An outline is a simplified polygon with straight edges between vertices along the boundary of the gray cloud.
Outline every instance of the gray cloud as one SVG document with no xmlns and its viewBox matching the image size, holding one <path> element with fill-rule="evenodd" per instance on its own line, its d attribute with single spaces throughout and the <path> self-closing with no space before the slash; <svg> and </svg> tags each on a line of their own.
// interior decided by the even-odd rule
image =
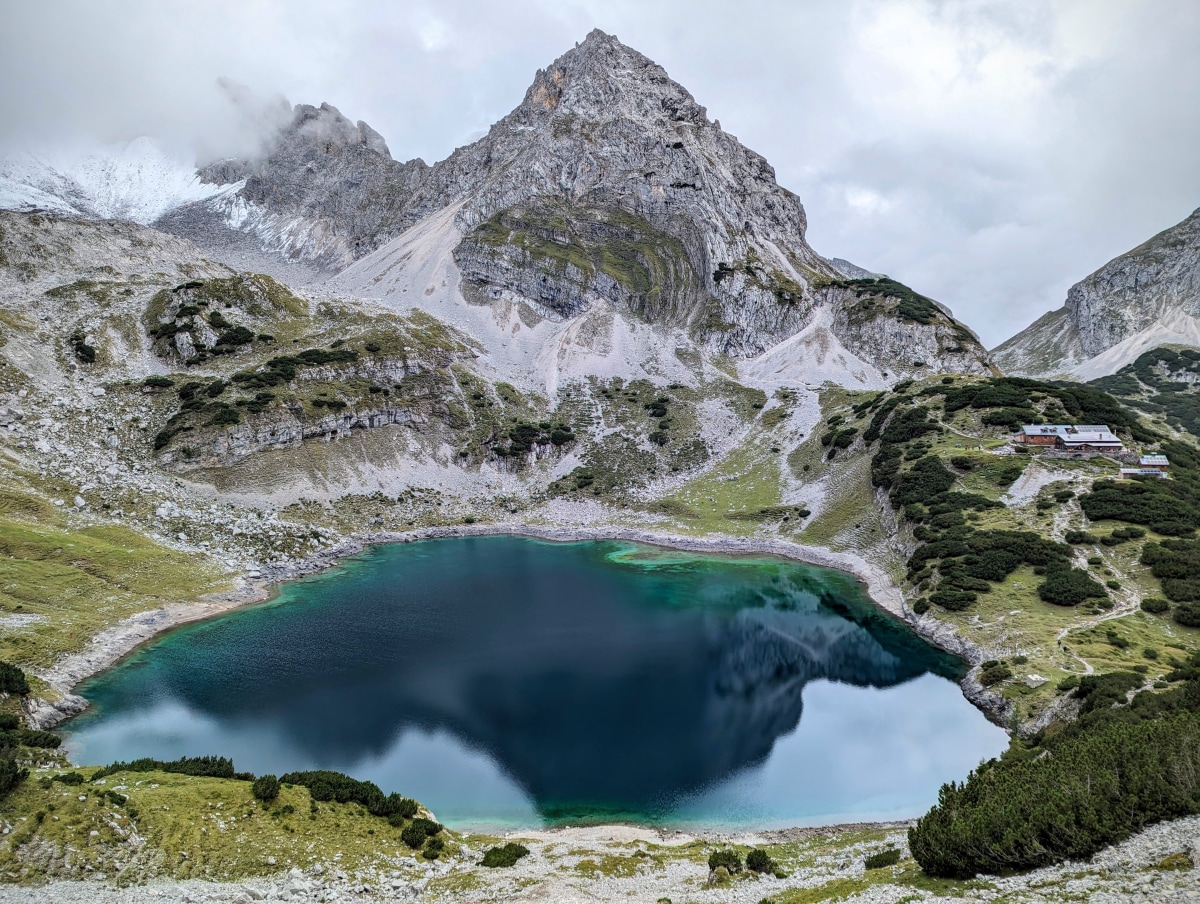
<svg viewBox="0 0 1200 904">
<path fill-rule="evenodd" d="M 774 163 L 781 183 L 799 193 L 809 211 L 810 240 L 820 252 L 889 273 L 948 304 L 993 345 L 1061 301 L 1070 283 L 1200 207 L 1200 5 L 1183 0 L 982 0 L 950 3 L 937 0 L 745 0 L 736 4 L 714 0 L 511 0 L 501 5 L 472 0 L 390 3 L 379 0 L 211 0 L 204 4 L 46 0 L 0 8 L 0 141 L 23 144 L 155 135 L 207 157 L 251 148 L 264 115 L 246 113 L 282 94 L 294 102 L 329 102 L 380 130 L 397 158 L 441 159 L 518 104 L 534 73 L 598 25 L 664 65 L 726 128 Z M 215 85 L 221 75 L 254 89 L 238 108 Z"/>
</svg>

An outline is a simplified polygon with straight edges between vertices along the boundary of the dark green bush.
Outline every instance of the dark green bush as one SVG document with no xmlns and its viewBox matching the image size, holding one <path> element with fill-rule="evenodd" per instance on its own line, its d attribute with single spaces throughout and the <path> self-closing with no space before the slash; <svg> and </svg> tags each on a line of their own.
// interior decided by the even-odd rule
<svg viewBox="0 0 1200 904">
<path fill-rule="evenodd" d="M 216 345 L 236 347 L 252 343 L 255 337 L 254 332 L 243 326 L 238 325 L 225 330 L 219 334 Z"/>
<path fill-rule="evenodd" d="M 1142 677 L 1136 673 L 1124 671 L 1082 676 L 1074 693 L 1076 698 L 1081 700 L 1081 714 L 1109 708 L 1116 703 L 1123 703 L 1129 691 L 1139 688 L 1143 682 Z"/>
<path fill-rule="evenodd" d="M 922 597 L 913 602 L 912 608 L 914 613 L 918 615 L 924 615 L 930 608 L 930 603 L 926 598 Z"/>
<path fill-rule="evenodd" d="M 409 848 L 417 849 L 423 846 L 426 840 L 427 835 L 423 827 L 418 825 L 414 821 L 403 828 L 401 839 Z"/>
<path fill-rule="evenodd" d="M 209 409 L 212 413 L 205 426 L 230 426 L 240 424 L 242 420 L 242 415 L 236 408 L 226 403 L 218 402 L 210 404 Z"/>
<path fill-rule="evenodd" d="M 1120 841 L 1149 823 L 1196 813 L 1200 799 L 1200 745 L 1195 744 L 1200 718 L 1194 713 L 1178 713 L 1157 721 L 1111 721 L 1065 737 L 1052 747 L 1052 755 L 998 766 L 985 764 L 961 784 L 943 785 L 938 804 L 909 831 L 909 845 L 923 871 L 936 877 L 969 878 L 981 872 L 995 873 L 1036 868 L 1069 859 L 1086 859 L 1104 846 Z"/>
<path fill-rule="evenodd" d="M 253 782 L 251 790 L 254 797 L 258 800 L 268 803 L 275 800 L 278 796 L 280 791 L 280 783 L 276 776 L 269 774 L 257 777 Z"/>
<path fill-rule="evenodd" d="M 425 842 L 427 838 L 432 838 L 442 831 L 442 826 L 435 822 L 423 817 L 416 817 L 402 830 L 401 839 L 406 845 L 414 849 L 420 848 Z"/>
<path fill-rule="evenodd" d="M 87 343 L 82 332 L 77 332 L 72 335 L 71 340 L 72 347 L 76 358 L 82 363 L 90 364 L 95 362 L 97 355 L 97 349 L 93 346 Z"/>
<path fill-rule="evenodd" d="M 438 834 L 443 830 L 442 826 L 434 821 L 424 817 L 414 817 L 412 824 L 417 825 L 427 836 L 432 837 Z"/>
<path fill-rule="evenodd" d="M 326 350 L 322 349 L 308 349 L 296 355 L 282 356 L 270 359 L 260 371 L 242 371 L 234 374 L 231 380 L 250 389 L 268 389 L 293 381 L 299 369 L 311 366 L 352 362 L 358 359 L 357 353 L 349 349 Z"/>
<path fill-rule="evenodd" d="M 1159 579 L 1165 596 L 1170 600 L 1177 603 L 1200 601 L 1200 541 L 1188 539 L 1175 539 L 1156 543 L 1148 543 L 1143 547 L 1141 563 L 1150 567 L 1152 574 Z"/>
<path fill-rule="evenodd" d="M 1107 598 L 1107 591 L 1080 568 L 1060 566 L 1046 571 L 1046 580 L 1037 587 L 1038 596 L 1046 602 L 1061 606 L 1074 606 L 1090 598 Z"/>
<path fill-rule="evenodd" d="M 61 745 L 62 739 L 59 735 L 46 731 L 19 728 L 15 730 L 0 732 L 0 747 L 22 746 L 46 749 L 54 749 Z"/>
<path fill-rule="evenodd" d="M 1200 604 L 1188 602 L 1178 604 L 1172 614 L 1172 618 L 1176 623 L 1186 627 L 1200 627 Z"/>
<path fill-rule="evenodd" d="M 13 759 L 6 757 L 0 757 L 0 800 L 6 797 L 23 781 L 28 777 L 29 773 L 27 769 L 20 767 Z"/>
<path fill-rule="evenodd" d="M 715 870 L 721 867 L 725 867 L 730 874 L 740 872 L 743 866 L 741 858 L 737 851 L 733 849 L 725 849 L 711 852 L 708 859 L 708 865 L 710 870 Z"/>
<path fill-rule="evenodd" d="M 871 855 L 864 859 L 864 868 L 869 870 L 889 867 L 897 864 L 900 859 L 900 851 L 895 848 L 889 848 Z"/>
<path fill-rule="evenodd" d="M 318 801 L 336 801 L 340 803 L 359 803 L 373 815 L 390 818 L 396 816 L 402 819 L 414 816 L 418 809 L 415 801 L 393 793 L 385 796 L 378 786 L 371 782 L 357 780 L 342 773 L 325 770 L 294 772 L 280 776 L 280 783 L 300 785 L 308 788 L 312 799 Z"/>
<path fill-rule="evenodd" d="M 0 661 L 0 692 L 26 696 L 31 692 L 25 673 L 20 668 L 5 661 Z"/>
<path fill-rule="evenodd" d="M 950 490 L 955 480 L 954 474 L 945 467 L 937 456 L 927 456 L 915 462 L 911 469 L 898 475 L 895 480 L 891 494 L 893 505 L 899 507 L 911 503 L 926 503 L 940 494 Z"/>
<path fill-rule="evenodd" d="M 1002 426 L 1014 431 L 1018 429 L 1024 424 L 1032 422 L 1037 415 L 1033 410 L 1026 408 L 1001 408 L 986 411 L 981 417 L 981 421 L 984 425 L 993 426 Z"/>
<path fill-rule="evenodd" d="M 200 756 L 198 757 L 185 757 L 172 761 L 160 761 L 150 758 L 144 758 L 129 762 L 115 762 L 99 770 L 93 777 L 92 781 L 120 772 L 138 772 L 161 771 L 171 773 L 220 778 L 238 778 L 240 774 L 235 772 L 232 761 L 226 757 Z"/>
<path fill-rule="evenodd" d="M 1113 519 L 1146 526 L 1158 533 L 1169 536 L 1182 536 L 1194 533 L 1196 524 L 1200 523 L 1200 508 L 1188 494 L 1181 493 L 1179 486 L 1168 486 L 1174 482 L 1155 479 L 1135 479 L 1119 481 L 1095 481 L 1091 493 L 1080 497 L 1080 503 L 1086 515 L 1092 520 Z"/>
<path fill-rule="evenodd" d="M 22 723 L 19 717 L 13 714 L 3 712 L 0 716 L 0 731 L 9 731 L 17 729 L 21 727 Z"/>
<path fill-rule="evenodd" d="M 1106 633 L 1106 640 L 1112 645 L 1121 649 L 1126 649 L 1131 645 L 1129 640 L 1124 638 L 1114 629 L 1110 628 Z"/>
<path fill-rule="evenodd" d="M 518 843 L 510 842 L 501 846 L 493 847 L 485 850 L 481 865 L 485 867 L 493 868 L 510 867 L 514 866 L 518 860 L 530 854 L 529 849 Z"/>
<path fill-rule="evenodd" d="M 1007 665 L 997 663 L 981 670 L 979 678 L 981 684 L 986 687 L 990 687 L 995 685 L 1012 677 L 1012 671 Z"/>
<path fill-rule="evenodd" d="M 1142 600 L 1140 605 L 1141 609 L 1149 613 L 1156 614 L 1161 614 L 1169 611 L 1170 605 L 1168 601 L 1164 599 L 1153 597 L 1149 597 Z"/>
<path fill-rule="evenodd" d="M 430 860 L 437 860 L 443 850 L 445 842 L 442 838 L 432 837 L 427 840 L 424 848 L 422 852 L 423 859 Z"/>
<path fill-rule="evenodd" d="M 939 589 L 930 594 L 929 598 L 930 602 L 950 611 L 963 611 L 977 600 L 977 593 L 969 591 L 947 590 Z"/>
<path fill-rule="evenodd" d="M 776 865 L 764 850 L 755 848 L 747 854 L 745 863 L 747 868 L 751 871 L 757 873 L 774 873 Z"/>
</svg>

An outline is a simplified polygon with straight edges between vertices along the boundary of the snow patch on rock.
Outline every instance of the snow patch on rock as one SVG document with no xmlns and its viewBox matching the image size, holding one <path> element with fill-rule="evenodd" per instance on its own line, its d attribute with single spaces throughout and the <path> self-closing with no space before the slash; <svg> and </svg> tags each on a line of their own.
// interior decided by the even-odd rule
<svg viewBox="0 0 1200 904">
<path fill-rule="evenodd" d="M 200 182 L 193 161 L 145 136 L 126 143 L 57 149 L 43 153 L 21 152 L 0 159 L 0 208 L 19 210 L 41 209 L 57 213 L 104 219 L 123 219 L 147 226 L 176 207 L 240 190 L 242 183 L 220 186 Z"/>
</svg>

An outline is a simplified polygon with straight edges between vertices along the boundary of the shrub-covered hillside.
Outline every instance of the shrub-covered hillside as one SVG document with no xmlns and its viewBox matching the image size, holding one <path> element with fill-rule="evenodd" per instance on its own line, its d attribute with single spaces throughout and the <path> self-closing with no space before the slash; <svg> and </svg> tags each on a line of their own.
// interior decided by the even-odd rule
<svg viewBox="0 0 1200 904">
<path fill-rule="evenodd" d="M 1190 433 L 1193 438 L 1200 438 L 1200 350 L 1159 348 L 1145 353 L 1115 374 L 1092 381 L 1089 385 L 1120 398 L 1138 410 L 1172 428 Z"/>
<path fill-rule="evenodd" d="M 1151 683 L 1170 669 L 1158 653 L 1185 659 L 1199 644 L 1195 526 L 1200 523 L 1200 454 L 1193 445 L 1159 435 L 1118 399 L 1093 387 L 1011 378 L 975 379 L 943 377 L 922 384 L 904 383 L 858 402 L 849 429 L 858 429 L 871 454 L 871 479 L 880 497 L 896 512 L 907 558 L 906 594 L 916 615 L 948 622 L 991 655 L 976 675 L 1008 700 L 1022 721 L 1051 718 L 1061 707 L 1060 682 L 1090 670 L 1135 670 Z M 1102 455 L 1080 460 L 1016 448 L 1009 441 L 1011 429 L 1022 423 L 1106 423 L 1124 439 L 1127 449 L 1165 452 L 1173 463 L 1171 480 L 1116 480 L 1121 462 Z"/>
<path fill-rule="evenodd" d="M 963 782 L 944 785 L 937 805 L 909 835 L 913 855 L 929 875 L 956 878 L 1030 868 L 1087 856 L 1157 821 L 1200 812 L 1200 786 L 1195 782 L 1200 734 L 1200 547 L 1200 449 L 1149 426 L 1119 400 L 1096 388 L 1007 378 L 967 381 L 949 377 L 924 385 L 906 385 L 864 401 L 856 410 L 872 453 L 872 482 L 894 510 L 910 542 L 906 581 L 916 614 L 947 622 L 995 656 L 978 666 L 978 681 L 1003 695 L 1026 725 L 1047 725 Z M 1108 423 L 1131 450 L 1166 453 L 1172 479 L 1116 479 L 1121 462 L 1102 455 L 1079 460 L 1011 446 L 1007 433 L 1020 423 Z"/>
<path fill-rule="evenodd" d="M 1073 692 L 1081 703 L 1081 718 L 1055 733 L 1043 732 L 1027 743 L 1017 742 L 1003 758 L 984 764 L 964 782 L 943 786 L 938 803 L 909 833 L 910 850 L 928 875 L 966 879 L 981 872 L 996 873 L 1040 867 L 1067 859 L 1086 859 L 1104 847 L 1122 840 L 1147 824 L 1200 812 L 1200 656 L 1179 664 L 1166 677 L 1174 686 L 1163 692 L 1143 690 L 1127 701 L 1126 694 L 1143 683 L 1140 674 L 1121 672 L 1083 678 Z"/>
</svg>

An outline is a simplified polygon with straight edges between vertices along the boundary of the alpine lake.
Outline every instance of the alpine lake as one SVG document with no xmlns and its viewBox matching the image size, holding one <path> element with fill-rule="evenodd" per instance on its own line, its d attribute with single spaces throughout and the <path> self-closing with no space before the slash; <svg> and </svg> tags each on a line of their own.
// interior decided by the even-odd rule
<svg viewBox="0 0 1200 904">
<path fill-rule="evenodd" d="M 454 829 L 500 829 L 620 821 L 683 828 L 739 829 L 829 824 L 915 817 L 936 801 L 938 788 L 1005 749 L 1008 737 L 961 696 L 962 665 L 878 609 L 849 575 L 779 559 L 698 554 L 618 541 L 548 542 L 509 535 L 420 541 L 375 547 L 332 570 L 283 586 L 275 599 L 169 632 L 79 688 L 94 706 L 65 725 L 68 751 L 80 763 L 214 754 L 231 757 L 237 769 L 265 773 L 331 768 L 419 800 Z"/>
</svg>

